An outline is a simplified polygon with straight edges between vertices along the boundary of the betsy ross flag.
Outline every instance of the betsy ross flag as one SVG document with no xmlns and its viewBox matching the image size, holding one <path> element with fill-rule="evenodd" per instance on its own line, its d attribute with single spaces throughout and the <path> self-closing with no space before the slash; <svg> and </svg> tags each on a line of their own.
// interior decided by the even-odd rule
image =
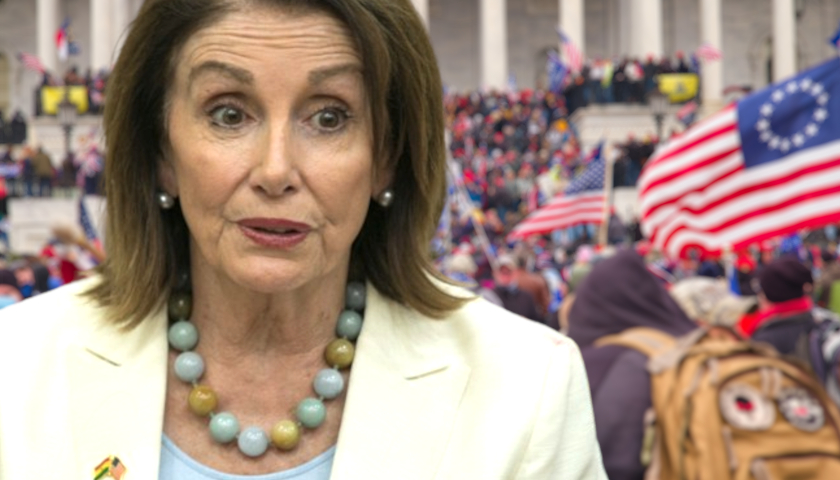
<svg viewBox="0 0 840 480">
<path fill-rule="evenodd" d="M 716 255 L 726 248 L 738 250 L 755 242 L 804 228 L 814 228 L 840 221 L 840 58 L 835 58 L 753 94 L 698 124 L 681 136 L 661 147 L 649 161 L 640 178 L 638 187 L 643 231 L 654 245 L 672 256 L 684 255 L 693 247 Z"/>
<path fill-rule="evenodd" d="M 574 72 L 580 72 L 582 68 L 583 60 L 582 54 L 578 47 L 574 43 L 558 26 L 556 30 L 562 44 L 564 55 L 571 71 Z"/>
<path fill-rule="evenodd" d="M 594 151 L 596 156 L 589 163 L 584 171 L 572 180 L 564 192 L 556 196 L 549 202 L 527 217 L 513 229 L 507 239 L 511 240 L 546 233 L 559 229 L 581 224 L 589 223 L 598 224 L 603 221 L 605 162 L 602 143 Z"/>
<path fill-rule="evenodd" d="M 46 70 L 46 69 L 38 57 L 34 55 L 22 52 L 21 52 L 16 56 L 25 69 L 39 73 L 43 74 Z"/>
</svg>

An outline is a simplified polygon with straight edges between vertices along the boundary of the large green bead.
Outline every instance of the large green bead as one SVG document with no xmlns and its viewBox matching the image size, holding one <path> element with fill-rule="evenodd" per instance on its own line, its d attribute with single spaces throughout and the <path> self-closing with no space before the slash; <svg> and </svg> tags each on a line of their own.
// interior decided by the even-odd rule
<svg viewBox="0 0 840 480">
<path fill-rule="evenodd" d="M 236 437 L 240 430 L 240 426 L 236 417 L 232 414 L 228 412 L 222 412 L 212 417 L 209 425 L 212 438 L 219 443 L 225 444 L 233 441 Z"/>
<path fill-rule="evenodd" d="M 326 409 L 323 402 L 314 398 L 306 398 L 299 403 L 296 412 L 296 416 L 302 425 L 308 428 L 313 429 L 318 427 L 324 422 L 326 415 Z"/>
<path fill-rule="evenodd" d="M 351 310 L 343 310 L 338 319 L 336 327 L 336 335 L 341 338 L 346 338 L 350 340 L 356 340 L 361 331 L 363 322 L 362 316 L 358 312 Z"/>
<path fill-rule="evenodd" d="M 349 282 L 346 287 L 346 292 L 345 303 L 348 308 L 355 310 L 360 310 L 364 309 L 366 301 L 366 288 L 364 283 L 358 282 Z"/>
<path fill-rule="evenodd" d="M 168 341 L 173 348 L 182 352 L 192 350 L 198 344 L 198 332 L 194 324 L 188 321 L 179 321 L 170 326 L 168 333 Z"/>
<path fill-rule="evenodd" d="M 186 320 L 190 318 L 192 306 L 192 297 L 190 294 L 181 292 L 182 293 L 175 293 L 171 294 L 168 304 L 168 311 L 170 319 L 179 320 Z"/>
</svg>

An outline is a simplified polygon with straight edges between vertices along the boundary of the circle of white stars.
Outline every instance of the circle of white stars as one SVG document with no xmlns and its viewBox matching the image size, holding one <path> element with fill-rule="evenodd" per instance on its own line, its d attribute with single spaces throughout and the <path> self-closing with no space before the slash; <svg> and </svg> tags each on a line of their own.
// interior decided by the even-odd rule
<svg viewBox="0 0 840 480">
<path fill-rule="evenodd" d="M 759 139 L 772 150 L 778 150 L 783 153 L 788 153 L 793 147 L 801 147 L 809 139 L 817 135 L 821 126 L 829 116 L 827 106 L 830 97 L 822 84 L 813 82 L 809 77 L 798 81 L 791 81 L 780 87 L 771 94 L 770 99 L 761 106 L 759 110 L 760 114 L 759 119 L 756 123 L 756 128 L 759 132 Z M 815 99 L 817 106 L 808 122 L 803 129 L 789 136 L 781 136 L 773 131 L 770 120 L 778 105 L 787 97 L 798 92 L 809 95 Z"/>
</svg>

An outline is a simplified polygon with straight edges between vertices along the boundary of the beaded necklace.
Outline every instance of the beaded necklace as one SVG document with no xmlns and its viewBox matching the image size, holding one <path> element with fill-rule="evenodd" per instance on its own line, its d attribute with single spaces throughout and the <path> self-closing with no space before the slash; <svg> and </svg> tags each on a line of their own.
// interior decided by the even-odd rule
<svg viewBox="0 0 840 480">
<path fill-rule="evenodd" d="M 238 419 L 229 411 L 217 412 L 218 400 L 217 395 L 209 386 L 198 383 L 204 373 L 205 365 L 202 356 L 194 351 L 199 339 L 198 329 L 190 320 L 192 305 L 192 296 L 184 291 L 170 296 L 168 307 L 169 319 L 173 322 L 168 331 L 168 340 L 171 347 L 180 352 L 174 363 L 174 373 L 180 380 L 193 386 L 188 398 L 189 407 L 196 415 L 209 418 L 209 427 L 212 438 L 220 444 L 227 444 L 236 439 L 239 450 L 248 457 L 258 457 L 264 454 L 270 444 L 283 451 L 293 450 L 300 441 L 303 429 L 315 429 L 323 423 L 326 417 L 324 401 L 336 398 L 344 389 L 344 379 L 340 371 L 349 368 L 353 362 L 355 351 L 354 343 L 361 331 L 363 318 L 360 313 L 365 307 L 365 284 L 358 282 L 351 282 L 347 284 L 345 300 L 346 309 L 340 313 L 336 326 L 336 339 L 329 343 L 325 350 L 324 358 L 328 367 L 318 371 L 312 383 L 316 396 L 307 397 L 298 404 L 293 419 L 280 420 L 267 432 L 259 426 L 251 426 L 241 429 Z"/>
</svg>

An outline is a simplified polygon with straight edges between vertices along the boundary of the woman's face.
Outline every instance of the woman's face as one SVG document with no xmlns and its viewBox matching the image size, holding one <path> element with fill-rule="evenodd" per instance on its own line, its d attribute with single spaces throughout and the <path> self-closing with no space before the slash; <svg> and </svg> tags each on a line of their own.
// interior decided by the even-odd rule
<svg viewBox="0 0 840 480">
<path fill-rule="evenodd" d="M 323 13 L 294 14 L 272 8 L 258 8 L 234 13 L 191 37 L 180 52 L 168 104 L 168 147 L 161 165 L 161 181 L 166 191 L 178 197 L 191 234 L 193 271 L 200 275 L 211 272 L 234 283 L 266 293 L 292 289 L 331 275 L 346 275 L 351 245 L 363 225 L 371 197 L 386 187 L 389 175 L 376 169 L 373 156 L 371 119 L 362 76 L 362 64 L 353 42 L 342 23 Z"/>
</svg>

